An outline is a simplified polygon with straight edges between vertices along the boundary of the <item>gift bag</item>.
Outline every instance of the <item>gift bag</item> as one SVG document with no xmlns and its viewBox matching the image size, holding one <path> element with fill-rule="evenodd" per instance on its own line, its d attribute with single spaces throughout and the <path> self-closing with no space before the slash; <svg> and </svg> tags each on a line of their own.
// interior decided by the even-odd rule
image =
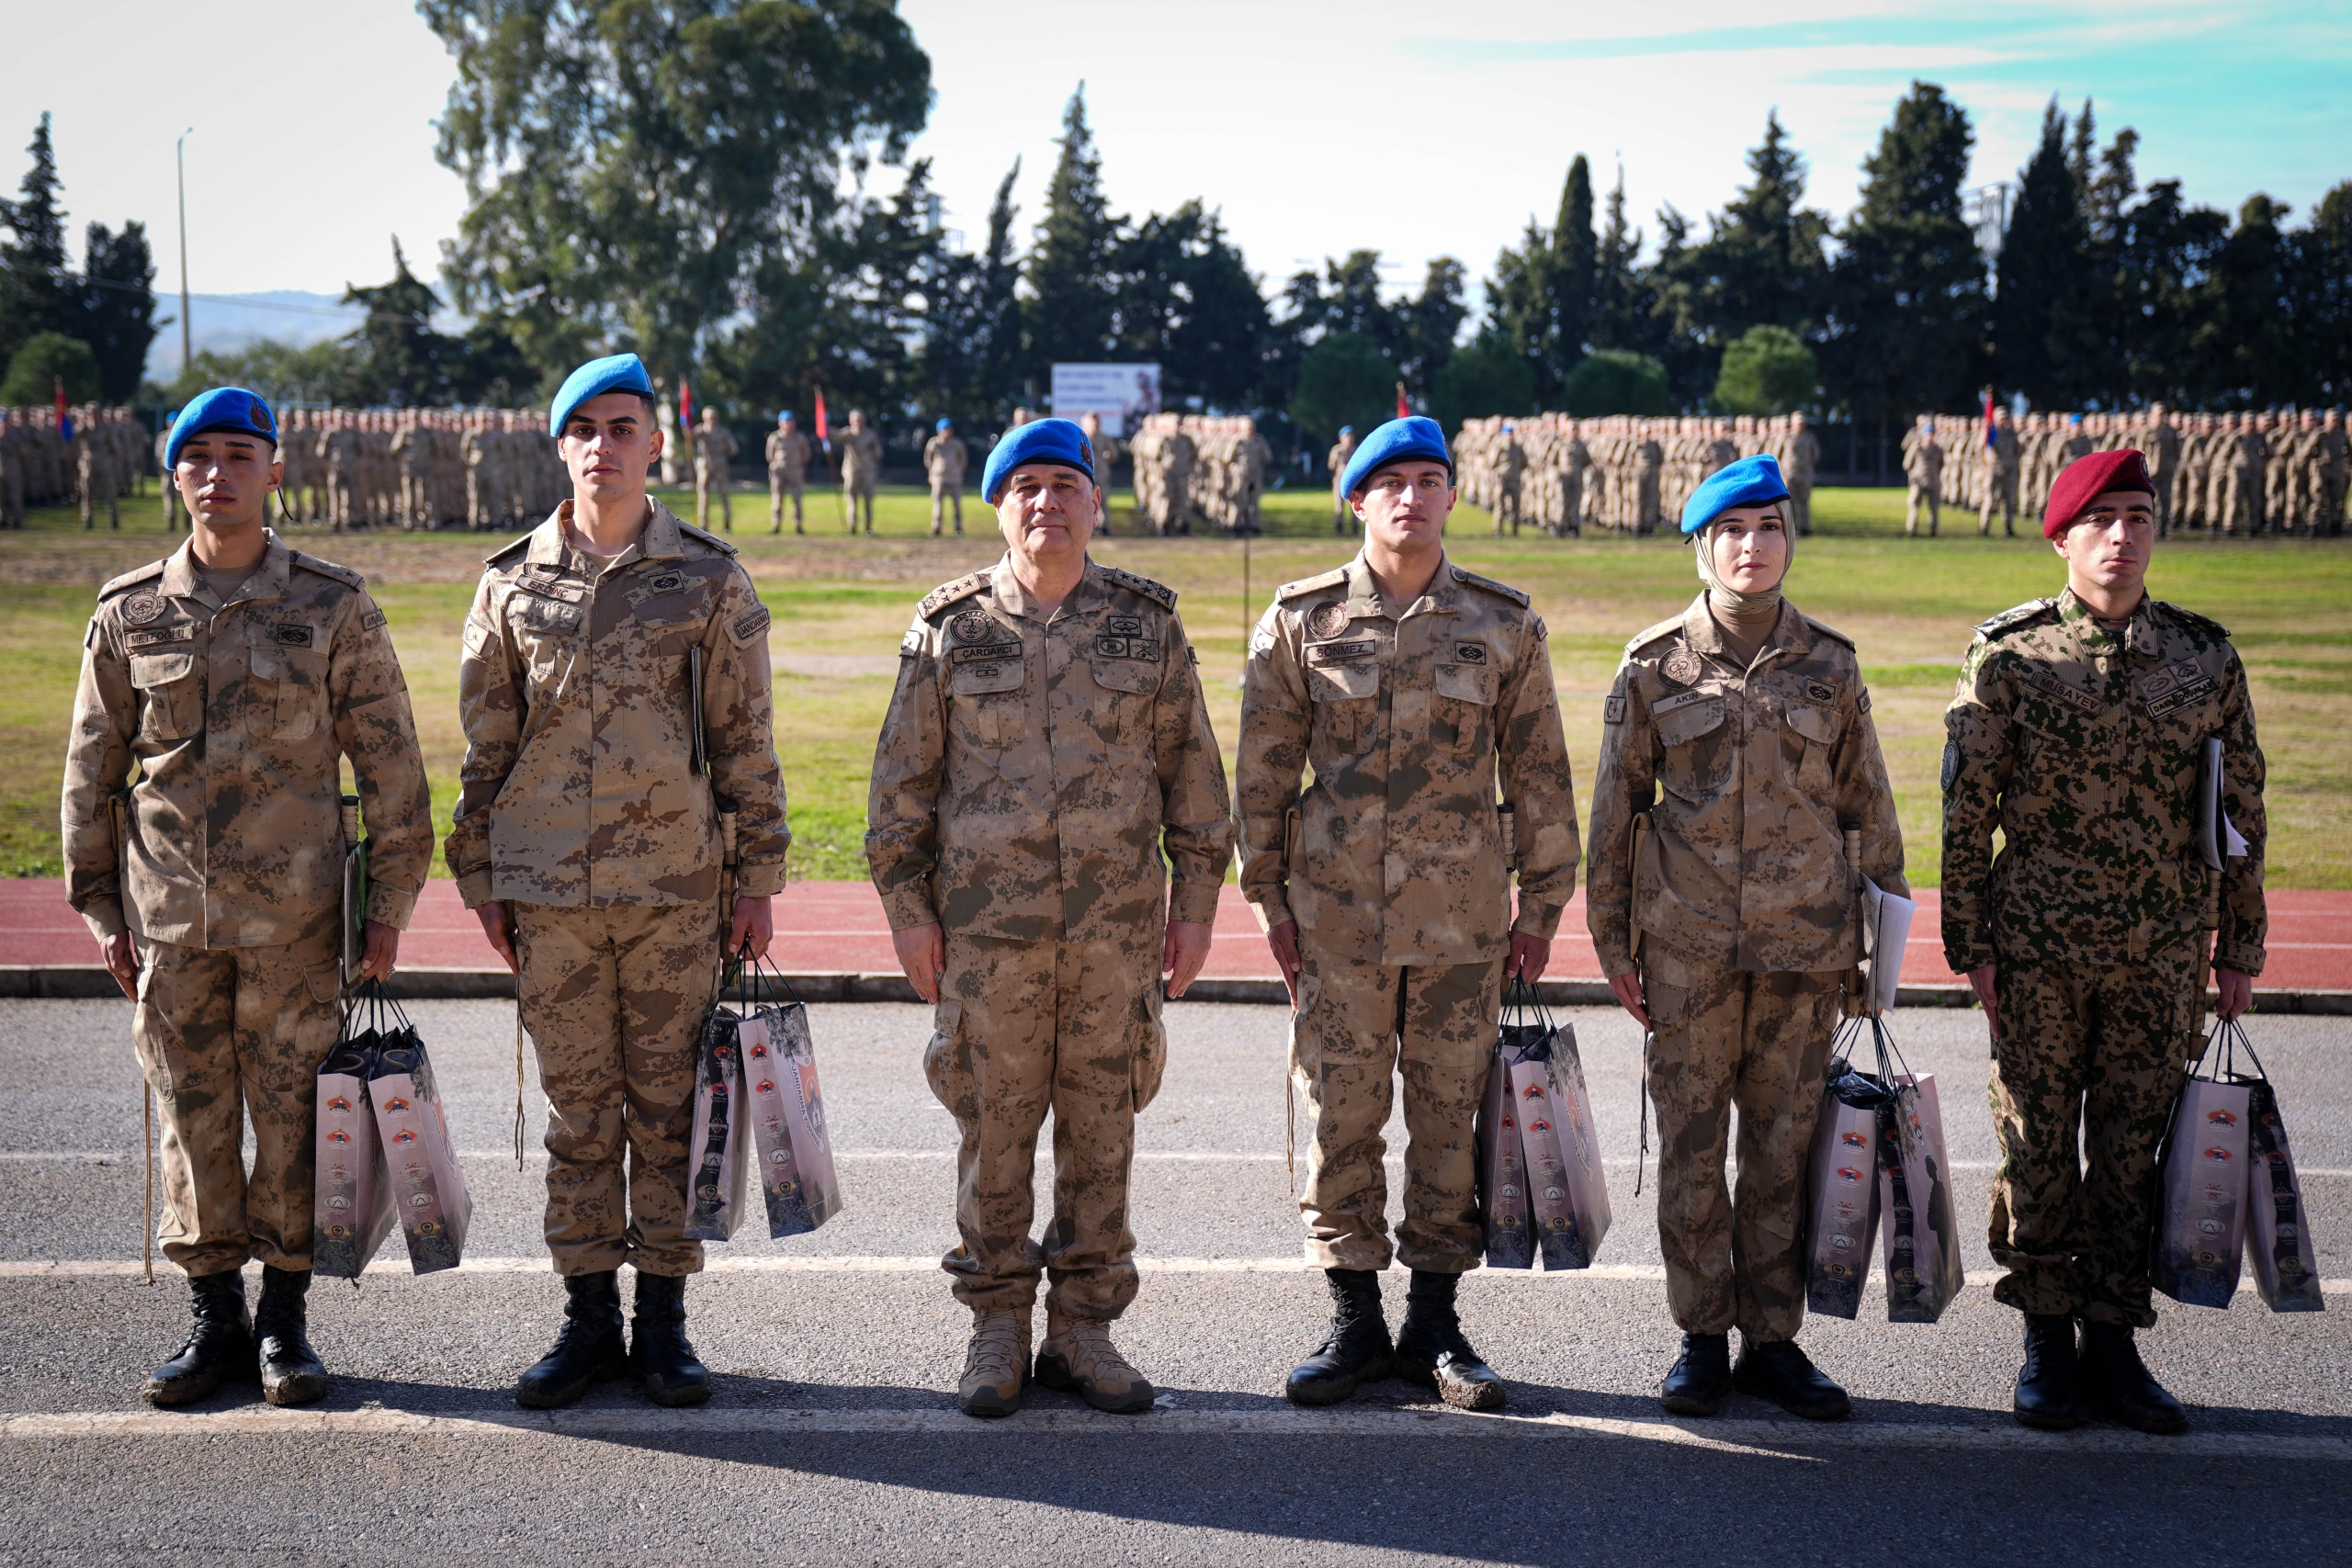
<svg viewBox="0 0 2352 1568">
<path fill-rule="evenodd" d="M 389 1171 L 389 1184 L 414 1273 L 421 1275 L 458 1267 L 472 1212 L 471 1199 L 452 1145 L 427 1052 L 415 1028 L 377 981 L 368 983 L 365 1004 L 377 1013 L 379 1039 L 367 1085 Z"/>
<path fill-rule="evenodd" d="M 1936 1323 L 1965 1282 L 1935 1076 L 1901 1072 L 1892 1076 L 1888 1099 L 1876 1109 L 1880 1134 L 1878 1163 L 1890 1322 Z"/>
<path fill-rule="evenodd" d="M 1510 1061 L 1517 1048 L 1510 1043 L 1513 1026 L 1506 1023 L 1490 1066 L 1476 1123 L 1477 1192 L 1487 1268 L 1532 1269 L 1534 1246 L 1530 1233 L 1525 1159 L 1511 1086 Z"/>
<path fill-rule="evenodd" d="M 2264 1076 L 2249 1088 L 2249 1222 L 2245 1242 L 2258 1294 L 2275 1313 L 2324 1311 L 2324 1303 L 2295 1167 L 2273 1087 Z"/>
<path fill-rule="evenodd" d="M 688 1156 L 687 1214 L 684 1235 L 707 1242 L 729 1239 L 741 1220 L 745 1193 L 743 1080 L 741 1033 L 746 1020 L 722 1004 L 714 1007 L 707 1018 L 696 1055 L 696 1072 Z"/>
<path fill-rule="evenodd" d="M 2182 1303 L 2227 1309 L 2235 1293 L 2247 1245 L 2252 1091 L 2261 1076 L 2249 1079 L 2237 1073 L 2235 1056 L 2244 1033 L 2233 1022 L 2219 1021 L 2175 1101 L 2159 1157 L 2158 1206 L 2150 1261 L 2153 1287 Z"/>
<path fill-rule="evenodd" d="M 1830 1066 L 1808 1161 L 1806 1275 L 1808 1310 L 1851 1320 L 1858 1315 L 1880 1217 L 1875 1151 L 1878 1111 L 1892 1096 L 1883 1080 L 1855 1068 L 1842 1040 Z M 1849 1041 L 1858 1033 L 1859 1017 L 1847 1029 Z"/>
<path fill-rule="evenodd" d="M 1540 1022 L 1532 1040 L 1513 1049 L 1510 1067 L 1512 1101 L 1520 1126 L 1535 1244 L 1547 1270 L 1589 1268 L 1611 1221 L 1598 1140 L 1571 1025 L 1554 1026 L 1521 983 L 1520 1007 L 1535 1010 Z"/>
<path fill-rule="evenodd" d="M 318 1069 L 316 1087 L 313 1271 L 331 1278 L 357 1278 L 373 1258 L 392 1224 L 394 1204 L 388 1169 L 369 1096 L 369 1083 L 381 1037 L 372 1028 L 340 1039 Z"/>
<path fill-rule="evenodd" d="M 820 1090 L 806 1008 L 781 977 L 754 960 L 743 965 L 744 1011 L 737 1035 L 752 1140 L 772 1239 L 812 1232 L 843 1207 Z M 779 1003 L 774 993 L 779 987 L 790 1000 Z M 769 993 L 754 1003 L 753 991 Z"/>
</svg>

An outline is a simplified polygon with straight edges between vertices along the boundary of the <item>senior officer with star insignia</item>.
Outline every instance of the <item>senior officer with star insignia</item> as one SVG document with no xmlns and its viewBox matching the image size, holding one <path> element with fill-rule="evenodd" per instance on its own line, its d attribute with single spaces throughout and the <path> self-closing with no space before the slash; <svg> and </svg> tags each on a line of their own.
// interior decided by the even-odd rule
<svg viewBox="0 0 2352 1568">
<path fill-rule="evenodd" d="M 106 967 L 135 1003 L 133 1042 L 162 1109 L 165 1256 L 191 1280 L 194 1323 L 187 1343 L 144 1386 L 154 1405 L 185 1405 L 257 1369 L 269 1404 L 307 1404 L 328 1392 L 328 1375 L 305 1337 L 314 1203 L 315 1074 L 340 1031 L 342 889 L 341 763 L 350 761 L 373 847 L 358 981 L 390 975 L 432 854 L 431 805 L 405 682 L 384 623 L 357 572 L 289 549 L 263 523 L 283 477 L 273 415 L 256 394 L 223 387 L 191 399 L 165 436 L 165 474 L 190 513 L 190 537 L 175 555 L 106 583 L 87 632 L 62 793 L 62 829 L 70 899 L 100 941 Z M 263 1264 L 259 1308 L 248 1321 L 242 1269 L 253 1258 Z M 249 1175 L 242 1155 L 243 1122 L 250 1118 L 255 1152 Z"/>
<path fill-rule="evenodd" d="M 1170 589 L 1087 557 L 1103 503 L 1091 449 L 1077 423 L 1052 418 L 1016 426 L 989 454 L 982 486 L 1008 544 L 1002 560 L 927 594 L 906 637 L 872 773 L 866 851 L 905 974 L 936 1015 L 923 1066 L 930 1087 L 958 1124 L 957 1245 L 942 1261 L 974 1320 L 957 1399 L 976 1417 L 1012 1415 L 1029 1380 L 1033 1310 L 1041 1271 L 1050 1277 L 1046 1336 L 1035 1357 L 1035 1380 L 1115 1413 L 1149 1409 L 1154 1388 L 1115 1348 L 1109 1333 L 1137 1291 L 1128 1200 L 1136 1116 L 1157 1094 L 1167 1060 L 1161 995 L 1180 998 L 1204 964 L 1231 839 L 1227 784 L 1193 656 Z M 1042 1244 L 1031 1235 L 1035 1139 L 1047 1109 L 1054 1112 L 1055 1213 Z"/>
<path fill-rule="evenodd" d="M 2265 769 L 2244 667 L 2222 626 L 2146 594 L 2145 580 L 2160 513 L 2142 453 L 2127 448 L 2079 457 L 2052 484 L 2043 530 L 2067 570 L 2064 592 L 2012 609 L 1978 626 L 1946 717 L 1941 933 L 1950 967 L 1969 976 L 1993 1032 L 1992 1099 L 2003 1160 L 1994 1180 L 1989 1246 L 2005 1272 L 1993 1296 L 2025 1315 L 2025 1357 L 2012 1399 L 2017 1419 L 2029 1427 L 2064 1430 L 2094 1412 L 2150 1433 L 2183 1431 L 2187 1416 L 2140 1359 L 2133 1331 L 2154 1325 L 2149 1258 L 2160 1145 L 2188 1063 L 2199 1055 L 2209 966 L 2223 1019 L 2244 1012 L 2265 959 Z M 2245 839 L 2244 852 L 2207 858 L 2196 821 L 2207 748 L 2221 742 L 2225 815 Z"/>
<path fill-rule="evenodd" d="M 1303 1211 L 1308 1261 L 1324 1269 L 1335 1307 L 1329 1336 L 1288 1378 L 1287 1396 L 1304 1405 L 1343 1401 L 1364 1382 L 1402 1376 L 1467 1409 L 1499 1408 L 1506 1388 L 1465 1338 L 1454 1307 L 1460 1275 L 1483 1260 L 1472 1125 L 1492 1064 L 1503 981 L 1539 978 L 1573 886 L 1579 852 L 1573 790 L 1544 625 L 1524 593 L 1451 564 L 1442 536 L 1456 497 L 1453 464 L 1436 422 L 1417 416 L 1383 423 L 1352 453 L 1340 480 L 1365 542 L 1348 566 L 1282 587 L 1253 634 L 1245 676 L 1238 779 L 1242 892 L 1258 907 L 1295 1007 L 1290 1069 L 1313 1124 Z M 1406 1085 L 1405 1222 L 1390 1245 L 1382 1136 L 1398 1073 Z M 1391 1344 L 1377 1277 L 1395 1257 L 1412 1269 L 1404 1325 Z"/>
</svg>

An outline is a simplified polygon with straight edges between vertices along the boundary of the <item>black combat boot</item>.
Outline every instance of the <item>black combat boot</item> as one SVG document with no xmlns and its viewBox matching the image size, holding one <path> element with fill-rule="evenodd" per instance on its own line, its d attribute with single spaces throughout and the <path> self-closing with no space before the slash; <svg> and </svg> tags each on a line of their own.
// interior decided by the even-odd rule
<svg viewBox="0 0 2352 1568">
<path fill-rule="evenodd" d="M 2188 1424 L 2183 1406 L 2149 1373 L 2137 1351 L 2132 1329 L 2127 1325 L 2083 1323 L 2077 1373 L 2078 1389 L 2084 1404 L 2099 1415 L 2146 1433 L 2170 1436 L 2186 1430 Z"/>
<path fill-rule="evenodd" d="M 1717 1414 L 1731 1387 L 1728 1335 L 1685 1333 L 1679 1355 L 1664 1379 L 1661 1390 L 1661 1405 L 1668 1413 L 1690 1416 L 1711 1416 Z"/>
<path fill-rule="evenodd" d="M 696 1358 L 684 1332 L 684 1278 L 648 1273 L 640 1269 L 637 1272 L 629 1359 L 632 1371 L 641 1378 L 646 1394 L 658 1404 L 673 1407 L 699 1404 L 709 1399 L 711 1390 L 708 1371 Z"/>
<path fill-rule="evenodd" d="M 564 1325 L 550 1352 L 523 1374 L 514 1390 L 518 1404 L 552 1410 L 576 1402 L 594 1382 L 625 1374 L 628 1371 L 616 1269 L 599 1272 L 568 1277 L 563 1280 L 568 1295 Z"/>
<path fill-rule="evenodd" d="M 1392 1376 L 1392 1347 L 1381 1304 L 1377 1274 L 1374 1271 L 1329 1269 L 1325 1271 L 1334 1303 L 1331 1331 L 1314 1354 L 1291 1372 L 1284 1388 L 1288 1399 L 1302 1405 L 1326 1405 L 1348 1400 L 1362 1383 Z"/>
<path fill-rule="evenodd" d="M 184 1405 L 205 1398 L 224 1382 L 251 1375 L 255 1366 L 251 1318 L 247 1313 L 242 1271 L 233 1269 L 191 1279 L 193 1327 L 180 1352 L 157 1369 L 141 1390 L 144 1400 L 159 1407 Z"/>
<path fill-rule="evenodd" d="M 2025 1314 L 2025 1359 L 2016 1382 L 2012 1406 L 2017 1420 L 2023 1426 L 2041 1430 L 2070 1430 L 2081 1425 L 2083 1416 L 2077 1396 L 2077 1361 L 2074 1320 L 2070 1314 Z"/>
<path fill-rule="evenodd" d="M 1454 1301 L 1461 1275 L 1415 1269 L 1410 1278 L 1406 1318 L 1395 1342 L 1394 1363 L 1396 1376 L 1439 1393 L 1446 1403 L 1466 1410 L 1493 1410 L 1504 1407 L 1507 1386 L 1469 1344 L 1459 1325 Z"/>
<path fill-rule="evenodd" d="M 311 1270 L 289 1271 L 264 1265 L 262 1295 L 253 1319 L 265 1400 L 275 1405 L 300 1405 L 315 1402 L 327 1393 L 331 1382 L 326 1371 L 307 1339 L 307 1294 L 312 1277 Z"/>
<path fill-rule="evenodd" d="M 1789 1413 L 1809 1420 L 1832 1421 L 1845 1419 L 1851 1412 L 1850 1401 L 1844 1389 L 1819 1371 L 1794 1341 L 1747 1342 L 1744 1336 L 1743 1352 L 1732 1373 L 1732 1384 L 1742 1393 L 1771 1401 Z"/>
</svg>

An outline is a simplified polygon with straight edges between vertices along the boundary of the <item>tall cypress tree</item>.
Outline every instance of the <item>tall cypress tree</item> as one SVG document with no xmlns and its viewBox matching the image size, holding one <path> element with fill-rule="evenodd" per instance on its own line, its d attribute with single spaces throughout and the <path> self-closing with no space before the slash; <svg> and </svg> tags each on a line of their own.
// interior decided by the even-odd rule
<svg viewBox="0 0 2352 1568">
<path fill-rule="evenodd" d="M 1996 294 L 1992 310 L 1996 379 L 2003 389 L 2021 393 L 2038 406 L 2062 406 L 2070 389 L 2052 340 L 2053 326 L 2079 310 L 2086 280 L 2086 234 L 2066 141 L 2066 123 L 2054 97 L 2046 108 L 2038 150 L 2019 177 L 2019 191 L 1999 254 Z"/>
<path fill-rule="evenodd" d="M 987 342 L 980 364 L 980 395 L 995 412 L 1006 413 L 1021 393 L 1022 344 L 1020 303 L 1014 291 L 1021 266 L 1012 251 L 1012 228 L 1017 209 L 1011 197 L 1022 165 L 1018 155 L 997 189 L 989 212 L 989 236 L 979 284 L 979 313 Z"/>
<path fill-rule="evenodd" d="M 1592 333 L 1599 247 L 1594 229 L 1594 198 L 1589 161 L 1580 152 L 1573 160 L 1566 177 L 1552 240 L 1551 288 L 1553 323 L 1553 373 L 1555 386 L 1563 382 L 1585 355 Z"/>
<path fill-rule="evenodd" d="M 1028 260 L 1028 362 L 1033 374 L 1044 375 L 1054 362 L 1100 362 L 1109 352 L 1114 333 L 1116 293 L 1115 264 L 1122 223 L 1109 212 L 1101 182 L 1101 165 L 1085 114 L 1082 82 L 1065 107 L 1059 160 L 1047 189 L 1046 210 Z"/>
</svg>

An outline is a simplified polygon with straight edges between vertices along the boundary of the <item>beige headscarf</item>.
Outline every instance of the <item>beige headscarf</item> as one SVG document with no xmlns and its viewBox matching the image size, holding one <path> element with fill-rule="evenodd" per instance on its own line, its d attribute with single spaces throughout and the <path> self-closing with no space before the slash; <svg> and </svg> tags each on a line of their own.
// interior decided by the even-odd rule
<svg viewBox="0 0 2352 1568">
<path fill-rule="evenodd" d="M 1721 521 L 1712 522 L 1692 535 L 1696 569 L 1708 592 L 1710 605 L 1719 615 L 1754 623 L 1777 611 L 1781 600 L 1781 584 L 1793 562 L 1794 534 L 1788 532 L 1784 514 L 1783 526 L 1788 551 L 1781 579 L 1762 593 L 1744 594 L 1729 587 L 1718 575 L 1712 560 L 1712 547 Z"/>
</svg>

